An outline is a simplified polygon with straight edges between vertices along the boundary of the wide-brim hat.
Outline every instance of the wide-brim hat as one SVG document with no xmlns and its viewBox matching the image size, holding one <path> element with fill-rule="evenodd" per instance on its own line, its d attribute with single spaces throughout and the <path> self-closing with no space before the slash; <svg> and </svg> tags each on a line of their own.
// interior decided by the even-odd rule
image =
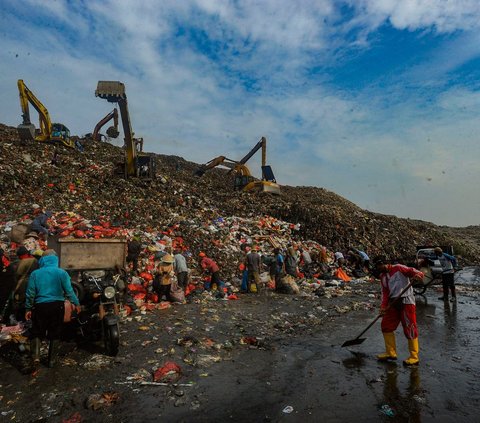
<svg viewBox="0 0 480 423">
<path fill-rule="evenodd" d="M 163 256 L 161 260 L 163 263 L 167 263 L 170 264 L 174 263 L 175 260 L 173 256 L 169 254 L 167 254 Z"/>
</svg>

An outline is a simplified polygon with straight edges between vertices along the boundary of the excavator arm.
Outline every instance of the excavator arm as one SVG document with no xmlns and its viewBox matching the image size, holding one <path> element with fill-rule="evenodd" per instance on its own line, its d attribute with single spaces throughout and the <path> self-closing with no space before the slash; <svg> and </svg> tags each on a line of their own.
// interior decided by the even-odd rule
<svg viewBox="0 0 480 423">
<path fill-rule="evenodd" d="M 231 171 L 235 171 L 239 163 L 227 158 L 224 156 L 219 156 L 215 158 L 204 164 L 198 169 L 196 170 L 195 175 L 199 177 L 203 176 L 207 171 L 214 168 L 218 166 L 222 166 L 227 168 Z"/>
<path fill-rule="evenodd" d="M 109 121 L 113 119 L 114 124 L 107 129 L 107 135 L 112 138 L 117 138 L 119 134 L 118 127 L 118 112 L 116 108 L 108 114 L 97 123 L 95 127 L 93 132 L 92 137 L 94 141 L 101 141 L 101 136 L 100 131 L 102 127 L 106 125 Z"/>
<path fill-rule="evenodd" d="M 267 141 L 265 137 L 262 137 L 258 143 L 239 161 L 239 164 L 245 165 L 250 158 L 260 149 L 262 150 L 261 166 L 262 170 L 262 181 L 266 181 L 276 183 L 276 182 L 271 166 L 266 165 L 266 147 Z"/>
<path fill-rule="evenodd" d="M 125 177 L 140 177 L 146 179 L 152 179 L 155 175 L 155 163 L 152 155 L 144 154 L 140 154 L 137 150 L 136 146 L 137 142 L 133 137 L 133 133 L 129 114 L 127 98 L 124 84 L 118 81 L 99 81 L 94 95 L 110 102 L 118 104 L 124 133 L 125 153 Z M 141 144 L 143 149 L 143 139 L 141 139 Z"/>
<path fill-rule="evenodd" d="M 262 166 L 266 166 L 266 139 L 267 138 L 263 137 L 261 139 L 239 162 L 239 163 L 244 164 L 261 148 L 262 150 Z"/>
<path fill-rule="evenodd" d="M 20 102 L 22 113 L 22 124 L 17 127 L 18 132 L 21 139 L 45 141 L 49 138 L 52 132 L 52 126 L 48 111 L 44 105 L 40 101 L 26 85 L 23 80 L 18 80 L 17 84 L 19 92 Z M 36 137 L 35 128 L 30 119 L 29 102 L 33 106 L 38 113 L 39 117 L 40 135 Z"/>
<path fill-rule="evenodd" d="M 229 169 L 229 173 L 233 172 L 235 176 L 234 187 L 237 190 L 249 191 L 256 189 L 260 189 L 264 191 L 273 193 L 280 194 L 280 188 L 275 179 L 271 167 L 266 165 L 266 138 L 262 137 L 258 143 L 239 161 L 234 161 L 223 156 L 219 156 L 202 165 L 195 173 L 195 175 L 201 177 L 209 170 L 218 166 L 222 166 Z M 245 163 L 260 149 L 262 149 L 262 180 L 259 181 L 254 179 Z"/>
<path fill-rule="evenodd" d="M 137 172 L 136 167 L 136 151 L 133 139 L 133 134 L 128 109 L 127 97 L 125 91 L 125 86 L 123 83 L 116 81 L 99 81 L 95 92 L 95 96 L 105 99 L 109 102 L 116 103 L 119 105 L 124 135 L 124 139 L 126 151 L 126 176 L 136 176 Z"/>
</svg>

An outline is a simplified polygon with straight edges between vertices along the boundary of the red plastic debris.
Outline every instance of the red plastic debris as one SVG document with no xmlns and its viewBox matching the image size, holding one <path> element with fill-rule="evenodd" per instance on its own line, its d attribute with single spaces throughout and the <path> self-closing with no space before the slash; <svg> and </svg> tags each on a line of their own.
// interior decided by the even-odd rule
<svg viewBox="0 0 480 423">
<path fill-rule="evenodd" d="M 150 301 L 154 303 L 158 303 L 159 302 L 159 298 L 158 294 L 154 293 L 149 293 L 147 297 L 147 301 Z"/>
<path fill-rule="evenodd" d="M 80 423 L 84 421 L 83 418 L 79 412 L 77 412 L 73 414 L 68 418 L 62 420 L 62 423 Z"/>
<path fill-rule="evenodd" d="M 128 290 L 131 292 L 137 292 L 146 293 L 146 289 L 141 285 L 137 284 L 128 284 Z"/>
<path fill-rule="evenodd" d="M 149 273 L 147 272 L 143 272 L 139 274 L 139 278 L 140 277 L 146 281 L 151 281 L 153 280 L 153 276 Z"/>
<path fill-rule="evenodd" d="M 158 369 L 154 373 L 153 378 L 154 382 L 173 383 L 177 382 L 181 376 L 181 368 L 174 362 L 169 361 L 164 364 L 164 366 Z"/>
<path fill-rule="evenodd" d="M 258 339 L 255 337 L 244 337 L 241 339 L 242 343 L 249 345 L 257 346 L 258 344 Z"/>
<path fill-rule="evenodd" d="M 143 300 L 145 299 L 147 294 L 145 293 L 139 293 L 135 294 L 133 298 L 136 300 L 139 299 L 139 300 Z"/>
</svg>

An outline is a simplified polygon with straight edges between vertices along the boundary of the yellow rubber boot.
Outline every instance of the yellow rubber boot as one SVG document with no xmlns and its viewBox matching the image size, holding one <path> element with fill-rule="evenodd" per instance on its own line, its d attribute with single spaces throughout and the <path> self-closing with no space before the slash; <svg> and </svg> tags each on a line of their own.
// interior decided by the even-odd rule
<svg viewBox="0 0 480 423">
<path fill-rule="evenodd" d="M 395 336 L 394 332 L 385 332 L 387 333 L 383 333 L 385 345 L 385 353 L 384 353 L 377 355 L 377 359 L 380 361 L 386 361 L 395 360 L 397 359 L 396 346 Z"/>
<path fill-rule="evenodd" d="M 403 364 L 408 366 L 417 365 L 419 362 L 419 357 L 418 359 L 419 351 L 418 338 L 414 338 L 416 339 L 409 339 L 408 341 L 408 345 L 410 353 L 410 357 L 403 361 Z"/>
</svg>

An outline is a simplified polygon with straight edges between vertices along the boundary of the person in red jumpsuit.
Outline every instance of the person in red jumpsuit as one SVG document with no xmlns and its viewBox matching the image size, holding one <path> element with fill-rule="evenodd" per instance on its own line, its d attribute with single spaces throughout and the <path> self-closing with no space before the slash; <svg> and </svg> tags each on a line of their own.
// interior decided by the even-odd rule
<svg viewBox="0 0 480 423">
<path fill-rule="evenodd" d="M 408 342 L 410 356 L 402 362 L 407 366 L 417 365 L 419 361 L 418 330 L 416 320 L 416 310 L 414 290 L 411 286 L 402 294 L 405 289 L 410 283 L 410 278 L 414 278 L 423 279 L 423 273 L 413 268 L 398 264 L 387 264 L 384 257 L 377 257 L 374 261 L 375 269 L 377 274 L 380 278 L 382 293 L 382 299 L 380 312 L 382 315 L 381 329 L 384 337 L 386 352 L 377 356 L 379 361 L 397 360 L 396 344 L 394 332 L 401 322 L 403 330 Z M 394 303 L 392 302 L 401 295 L 400 299 Z"/>
</svg>

